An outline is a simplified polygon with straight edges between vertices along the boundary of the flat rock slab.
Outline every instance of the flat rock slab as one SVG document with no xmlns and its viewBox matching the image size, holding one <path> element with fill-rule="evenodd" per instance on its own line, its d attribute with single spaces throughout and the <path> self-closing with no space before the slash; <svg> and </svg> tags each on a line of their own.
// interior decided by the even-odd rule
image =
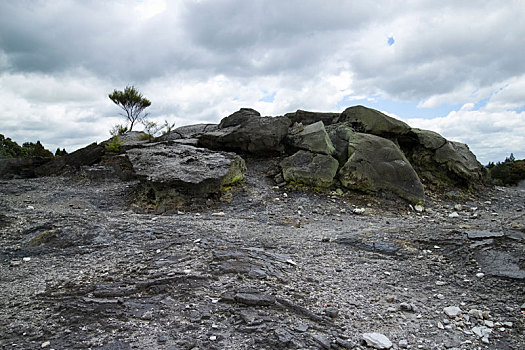
<svg viewBox="0 0 525 350">
<path fill-rule="evenodd" d="M 128 150 L 127 154 L 138 178 L 144 183 L 149 184 L 158 189 L 174 188 L 182 193 L 197 194 L 217 193 L 221 191 L 223 187 L 242 179 L 246 168 L 244 160 L 239 156 L 233 153 L 214 151 L 186 145 L 157 143 L 144 148 Z"/>
<path fill-rule="evenodd" d="M 471 230 L 467 231 L 467 237 L 470 239 L 484 239 L 501 237 L 505 236 L 503 232 L 494 232 L 487 230 Z"/>
<path fill-rule="evenodd" d="M 519 263 L 519 259 L 511 254 L 507 252 L 495 250 L 489 250 L 485 251 L 479 251 L 473 256 L 481 267 L 483 272 L 490 275 L 501 277 L 521 280 L 525 280 L 525 270 L 521 269 Z"/>
</svg>

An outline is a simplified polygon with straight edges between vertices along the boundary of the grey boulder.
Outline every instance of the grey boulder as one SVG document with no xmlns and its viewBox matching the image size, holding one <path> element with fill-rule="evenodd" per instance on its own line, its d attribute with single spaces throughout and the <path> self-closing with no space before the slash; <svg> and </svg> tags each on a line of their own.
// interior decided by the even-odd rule
<svg viewBox="0 0 525 350">
<path fill-rule="evenodd" d="M 372 134 L 377 136 L 392 137 L 405 134 L 410 131 L 410 126 L 403 122 L 394 118 L 388 116 L 376 110 L 359 105 L 347 108 L 346 110 L 342 112 L 339 122 L 344 122 L 349 124 L 355 131 Z"/>
<path fill-rule="evenodd" d="M 288 141 L 291 146 L 297 149 L 302 149 L 316 153 L 320 153 L 330 155 L 334 153 L 335 149 L 327 133 L 322 121 L 319 121 L 301 128 L 297 130 L 297 128 L 290 128 L 298 131 L 293 133 L 288 136 Z M 297 125 L 301 126 L 303 125 L 299 124 Z"/>
<path fill-rule="evenodd" d="M 338 177 L 344 187 L 367 192 L 374 192 L 382 190 L 390 191 L 411 202 L 416 203 L 424 201 L 424 190 L 421 182 L 416 173 L 401 151 L 392 141 L 373 135 L 358 133 L 354 133 L 349 143 L 349 158 L 343 167 L 339 170 Z"/>
<path fill-rule="evenodd" d="M 246 168 L 244 160 L 236 154 L 202 149 L 185 145 L 156 143 L 146 147 L 129 150 L 127 154 L 137 178 L 143 183 L 157 192 L 173 189 L 183 194 L 196 195 L 202 195 L 220 192 L 223 188 L 243 179 Z"/>
<path fill-rule="evenodd" d="M 309 125 L 321 121 L 326 125 L 330 125 L 337 122 L 341 114 L 342 113 L 324 112 L 313 112 L 301 110 L 297 110 L 296 112 L 284 114 L 294 123 L 300 123 L 304 125 Z"/>
<path fill-rule="evenodd" d="M 285 181 L 309 185 L 308 186 L 325 188 L 331 186 L 336 175 L 339 164 L 334 158 L 328 155 L 321 154 L 317 154 L 307 151 L 301 150 L 293 155 L 282 160 L 280 164 Z"/>
<path fill-rule="evenodd" d="M 284 151 L 284 146 L 283 141 L 287 134 L 291 121 L 285 117 L 260 117 L 252 116 L 243 121 L 241 124 L 227 127 L 218 130 L 214 132 L 206 133 L 198 137 L 200 146 L 212 149 L 237 150 L 255 153 L 280 152 Z"/>
</svg>

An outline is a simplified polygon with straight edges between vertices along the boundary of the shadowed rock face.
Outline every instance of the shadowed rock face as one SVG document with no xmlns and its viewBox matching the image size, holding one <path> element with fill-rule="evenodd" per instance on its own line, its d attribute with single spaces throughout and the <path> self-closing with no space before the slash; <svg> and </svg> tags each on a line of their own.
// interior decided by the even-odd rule
<svg viewBox="0 0 525 350">
<path fill-rule="evenodd" d="M 297 110 L 296 112 L 284 114 L 286 118 L 287 117 L 294 123 L 300 123 L 304 125 L 307 125 L 322 121 L 325 126 L 333 124 L 338 122 L 341 113 L 335 113 L 313 112 L 301 110 Z"/>
<path fill-rule="evenodd" d="M 243 159 L 235 154 L 196 148 L 191 146 L 179 145 L 154 144 L 152 146 L 130 150 L 127 154 L 137 177 L 144 183 L 158 191 L 173 189 L 186 194 L 197 194 L 202 195 L 220 192 L 226 186 L 243 179 L 246 167 Z"/>
<path fill-rule="evenodd" d="M 345 165 L 341 168 L 338 174 L 338 178 L 345 187 L 364 191 L 373 191 L 386 190 L 395 193 L 401 197 L 415 203 L 424 201 L 424 192 L 423 187 L 417 175 L 401 151 L 392 141 L 372 135 L 359 133 L 354 133 L 349 142 L 349 158 Z"/>
<path fill-rule="evenodd" d="M 413 128 L 410 132 L 398 138 L 398 141 L 402 150 L 420 177 L 440 187 L 453 186 L 473 187 L 481 185 L 487 181 L 487 171 L 477 160 L 473 153 L 469 150 L 467 145 L 447 140 L 435 132 Z"/>
</svg>

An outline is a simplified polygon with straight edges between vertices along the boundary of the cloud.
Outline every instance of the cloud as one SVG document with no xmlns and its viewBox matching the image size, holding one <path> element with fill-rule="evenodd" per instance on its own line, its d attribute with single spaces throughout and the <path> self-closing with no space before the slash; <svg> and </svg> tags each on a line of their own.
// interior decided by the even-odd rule
<svg viewBox="0 0 525 350">
<path fill-rule="evenodd" d="M 6 106 L 0 115 L 0 132 L 20 141 L 40 139 L 45 144 L 73 149 L 107 136 L 107 130 L 119 120 L 118 109 L 107 98 L 107 93 L 132 83 L 152 101 L 150 111 L 153 119 L 174 121 L 179 125 L 200 122 L 215 122 L 241 107 L 254 107 L 265 115 L 279 115 L 299 108 L 326 111 L 339 111 L 359 96 L 365 101 L 391 101 L 389 113 L 405 118 L 403 106 L 413 105 L 409 116 L 419 109 L 428 115 L 435 111 L 436 122 L 423 124 L 444 129 L 445 120 L 454 120 L 457 126 L 479 119 L 480 128 L 463 131 L 482 136 L 498 125 L 493 120 L 520 120 L 525 83 L 525 66 L 521 57 L 525 49 L 524 8 L 520 2 L 474 1 L 413 1 L 395 2 L 290 0 L 285 2 L 232 0 L 140 1 L 41 1 L 0 1 L 0 104 Z M 497 154 L 482 145 L 483 137 L 471 136 L 471 147 L 501 158 L 504 150 Z M 452 117 L 450 110 L 456 106 L 466 106 Z M 513 132 L 507 128 L 501 134 Z"/>
</svg>

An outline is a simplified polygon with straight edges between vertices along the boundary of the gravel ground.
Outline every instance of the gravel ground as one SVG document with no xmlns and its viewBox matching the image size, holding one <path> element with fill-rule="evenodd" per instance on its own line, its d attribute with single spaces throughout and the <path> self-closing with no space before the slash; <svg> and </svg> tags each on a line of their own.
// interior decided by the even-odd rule
<svg viewBox="0 0 525 350">
<path fill-rule="evenodd" d="M 495 188 L 472 198 L 458 191 L 432 196 L 421 213 L 396 198 L 349 193 L 343 195 L 303 192 L 284 187 L 278 188 L 266 174 L 271 173 L 272 163 L 249 159 L 247 180 L 219 200 L 191 203 L 171 215 L 142 214 L 131 201 L 139 183 L 80 176 L 1 181 L 0 186 L 0 348 L 14 349 L 366 349 L 363 333 L 382 333 L 396 349 L 525 349 L 525 264 L 525 189 L 516 188 Z"/>
</svg>

